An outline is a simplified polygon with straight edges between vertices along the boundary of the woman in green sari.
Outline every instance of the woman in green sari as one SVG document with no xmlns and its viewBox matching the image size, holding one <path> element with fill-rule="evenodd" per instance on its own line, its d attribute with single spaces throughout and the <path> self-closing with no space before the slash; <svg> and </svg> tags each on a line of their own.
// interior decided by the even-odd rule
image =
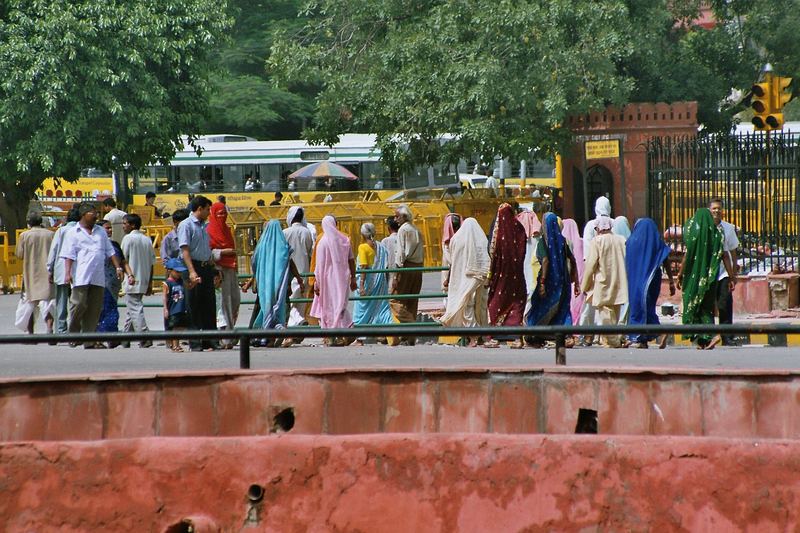
<svg viewBox="0 0 800 533">
<path fill-rule="evenodd" d="M 714 324 L 715 296 L 715 285 L 717 280 L 722 252 L 722 235 L 714 222 L 710 210 L 706 208 L 700 208 L 685 224 L 683 230 L 683 238 L 685 245 L 685 252 L 678 276 L 678 286 L 683 292 L 683 307 L 682 324 Z M 684 336 L 696 343 L 699 349 L 713 349 L 718 342 L 718 336 L 704 335 Z"/>
</svg>

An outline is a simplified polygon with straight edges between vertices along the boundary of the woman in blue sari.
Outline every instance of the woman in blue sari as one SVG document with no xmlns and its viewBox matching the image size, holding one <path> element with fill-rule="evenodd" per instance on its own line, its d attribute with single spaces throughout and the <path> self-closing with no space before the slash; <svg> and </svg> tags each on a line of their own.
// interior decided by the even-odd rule
<svg viewBox="0 0 800 533">
<path fill-rule="evenodd" d="M 253 312 L 255 317 L 250 326 L 261 329 L 281 329 L 285 327 L 288 315 L 288 298 L 291 278 L 296 279 L 302 290 L 303 281 L 290 257 L 291 249 L 285 237 L 279 220 L 271 220 L 266 224 L 253 255 L 252 262 L 257 298 L 256 307 Z"/>
<path fill-rule="evenodd" d="M 541 265 L 537 280 L 537 286 L 531 298 L 531 308 L 526 317 L 526 322 L 528 326 L 545 325 L 562 325 L 571 323 L 570 306 L 571 299 L 570 284 L 578 291 L 577 268 L 574 257 L 561 232 L 558 222 L 558 217 L 553 213 L 546 213 L 542 230 L 542 238 L 538 245 L 536 253 Z M 541 345 L 542 339 L 526 338 L 530 344 Z"/>
<path fill-rule="evenodd" d="M 101 332 L 118 332 L 119 314 L 117 304 L 117 300 L 121 287 L 121 280 L 118 278 L 115 266 L 109 256 L 105 261 L 105 285 L 102 308 L 96 331 Z M 114 251 L 121 265 L 125 266 L 125 260 L 121 247 L 115 241 L 111 240 Z M 110 239 L 112 226 L 110 222 L 106 221 L 101 222 Z M 115 341 L 108 343 L 108 348 L 114 348 L 121 343 Z M 102 342 L 96 342 L 95 347 L 105 347 Z"/>
<path fill-rule="evenodd" d="M 361 226 L 361 235 L 364 241 L 359 246 L 357 256 L 357 262 L 359 269 L 381 270 L 388 268 L 388 252 L 383 245 L 375 240 L 376 231 L 374 225 L 370 223 L 366 223 Z M 354 325 L 378 325 L 391 324 L 393 320 L 388 299 L 377 299 L 375 300 L 357 300 L 354 306 L 353 319 Z M 357 277 L 358 287 L 358 295 L 363 296 L 376 296 L 388 294 L 387 274 L 383 273 L 359 273 Z M 352 344 L 357 345 L 363 345 L 363 338 L 359 338 Z"/>
<path fill-rule="evenodd" d="M 625 265 L 628 280 L 629 324 L 660 324 L 656 311 L 656 303 L 660 293 L 662 276 L 662 263 L 669 277 L 670 296 L 675 294 L 675 284 L 667 261 L 670 249 L 665 243 L 658 231 L 655 221 L 649 218 L 641 218 L 635 224 L 632 232 L 626 243 Z M 647 349 L 649 341 L 656 337 L 649 335 L 630 335 L 629 340 L 636 343 L 638 348 Z M 666 336 L 662 336 L 659 348 L 665 348 Z"/>
</svg>

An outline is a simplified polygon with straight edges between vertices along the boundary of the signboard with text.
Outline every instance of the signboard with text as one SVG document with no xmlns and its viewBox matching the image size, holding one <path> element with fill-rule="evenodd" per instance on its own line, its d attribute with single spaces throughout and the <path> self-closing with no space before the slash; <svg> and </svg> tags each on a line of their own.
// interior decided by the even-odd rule
<svg viewBox="0 0 800 533">
<path fill-rule="evenodd" d="M 585 141 L 585 156 L 586 160 L 613 158 L 618 158 L 620 155 L 619 144 L 619 140 L 602 140 L 598 141 Z"/>
</svg>

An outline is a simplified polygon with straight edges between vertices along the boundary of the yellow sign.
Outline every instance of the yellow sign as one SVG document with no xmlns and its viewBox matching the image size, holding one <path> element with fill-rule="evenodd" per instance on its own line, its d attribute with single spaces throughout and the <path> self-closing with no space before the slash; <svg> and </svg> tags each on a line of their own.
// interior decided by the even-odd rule
<svg viewBox="0 0 800 533">
<path fill-rule="evenodd" d="M 587 160 L 611 158 L 618 158 L 620 154 L 619 151 L 619 140 L 604 140 L 602 141 L 586 141 L 585 146 L 585 156 Z"/>
<path fill-rule="evenodd" d="M 81 197 L 95 198 L 98 196 L 111 196 L 113 193 L 113 179 L 110 177 L 82 177 L 75 181 L 71 182 L 61 179 L 48 178 L 44 180 L 41 186 L 37 191 L 38 197 L 53 198 L 59 198 L 63 197 L 72 198 L 83 198 Z"/>
</svg>

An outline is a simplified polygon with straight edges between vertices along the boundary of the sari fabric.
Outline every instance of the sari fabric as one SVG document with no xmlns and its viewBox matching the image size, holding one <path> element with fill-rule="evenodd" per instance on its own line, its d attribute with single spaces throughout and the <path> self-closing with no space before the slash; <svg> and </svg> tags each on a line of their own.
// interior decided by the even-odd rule
<svg viewBox="0 0 800 533">
<path fill-rule="evenodd" d="M 353 323 L 361 325 L 380 325 L 392 323 L 393 321 L 388 299 L 379 300 L 359 300 L 355 302 L 353 314 Z M 359 281 L 363 278 L 366 296 L 388 295 L 387 273 L 358 273 Z M 380 243 L 375 241 L 375 257 L 370 269 L 377 270 L 388 268 L 388 250 Z"/>
<path fill-rule="evenodd" d="M 527 296 L 524 266 L 527 237 L 524 228 L 514 215 L 513 208 L 505 202 L 499 207 L 490 247 L 491 267 L 488 309 L 490 324 L 495 325 L 521 325 Z"/>
<path fill-rule="evenodd" d="M 279 220 L 271 220 L 267 224 L 260 238 L 253 255 L 252 262 L 260 309 L 255 319 L 254 326 L 258 328 L 268 329 L 273 328 L 283 328 L 286 322 L 288 309 L 287 300 L 290 272 L 289 264 L 291 249 L 284 235 Z"/>
<path fill-rule="evenodd" d="M 540 271 L 537 287 L 532 296 L 531 308 L 526 318 L 527 325 L 561 325 L 566 323 L 570 314 L 570 283 L 568 275 L 566 241 L 562 234 L 558 224 L 558 217 L 553 213 L 547 213 L 544 218 L 544 228 L 543 235 L 548 263 L 548 269 L 545 280 L 541 279 L 543 273 Z M 538 287 L 543 282 L 545 287 L 544 296 L 539 292 Z"/>
<path fill-rule="evenodd" d="M 443 224 L 442 247 L 442 266 L 450 266 L 450 248 L 449 243 L 457 231 L 454 225 L 454 220 L 458 220 L 461 221 L 461 216 L 455 213 L 450 213 L 445 216 Z M 444 289 L 444 282 L 447 277 L 447 271 L 441 272 L 442 286 Z"/>
<path fill-rule="evenodd" d="M 661 266 L 668 257 L 670 249 L 664 242 L 658 230 L 655 222 L 649 218 L 641 218 L 636 223 L 631 234 L 626 243 L 626 250 L 625 261 L 628 280 L 629 324 L 660 324 L 656 311 L 656 304 L 661 288 Z M 641 335 L 632 335 L 631 339 L 640 343 L 652 340 L 655 336 Z"/>
<path fill-rule="evenodd" d="M 235 241 L 231 229 L 227 224 L 227 220 L 228 214 L 226 205 L 220 202 L 216 202 L 211 206 L 208 220 L 209 222 L 206 229 L 209 236 L 209 244 L 212 249 L 235 249 Z M 237 264 L 235 255 L 221 256 L 216 263 L 223 268 L 236 268 Z"/>
<path fill-rule="evenodd" d="M 539 269 L 539 263 L 535 256 L 537 246 L 540 239 L 541 228 L 541 224 L 538 217 L 534 212 L 528 210 L 522 212 L 517 215 L 517 220 L 519 220 L 525 230 L 527 238 L 526 249 L 526 253 L 524 263 L 524 273 L 527 287 L 525 314 L 529 312 L 532 293 L 535 288 Z"/>
<path fill-rule="evenodd" d="M 542 225 L 535 213 L 531 211 L 523 211 L 516 216 L 517 220 L 519 220 L 525 230 L 527 238 L 529 239 L 541 232 Z"/>
<path fill-rule="evenodd" d="M 630 225 L 628 219 L 624 216 L 618 216 L 613 220 L 612 227 L 612 233 L 621 236 L 627 240 L 630 237 L 631 233 Z"/>
<path fill-rule="evenodd" d="M 450 242 L 452 266 L 450 272 L 446 310 L 440 321 L 444 326 L 463 327 L 485 326 L 488 322 L 486 303 L 486 291 L 485 284 L 489 271 L 490 263 L 487 247 L 488 241 L 480 226 L 474 218 L 468 218 Z"/>
<path fill-rule="evenodd" d="M 348 304 L 350 293 L 350 276 L 349 261 L 353 257 L 349 238 L 337 229 L 335 219 L 329 215 L 323 218 L 322 223 L 323 234 L 317 246 L 315 259 L 316 263 L 314 268 L 315 282 L 319 289 L 319 294 L 315 295 L 309 315 L 319 319 L 320 326 L 325 329 L 338 328 L 349 328 L 354 324 L 348 308 Z"/>
<path fill-rule="evenodd" d="M 576 262 L 578 283 L 582 282 L 584 270 L 584 263 L 583 242 L 576 222 L 572 219 L 564 219 L 562 234 L 570 246 Z M 571 291 L 570 308 L 571 324 L 579 324 L 581 311 L 584 304 L 585 297 L 583 293 L 579 291 L 579 295 L 575 296 L 573 291 Z"/>
<path fill-rule="evenodd" d="M 101 332 L 114 332 L 118 331 L 119 314 L 118 310 L 117 301 L 122 282 L 117 276 L 116 268 L 110 257 L 105 260 L 105 284 L 103 300 L 103 304 L 96 331 Z M 125 262 L 124 255 L 119 244 L 112 240 L 111 242 L 114 252 L 121 264 Z"/>
<path fill-rule="evenodd" d="M 710 210 L 701 207 L 684 225 L 683 234 L 686 249 L 682 283 L 683 297 L 683 306 L 682 323 L 687 324 L 713 324 L 714 320 L 713 288 L 717 279 L 722 252 L 722 234 L 714 223 Z M 711 337 L 707 335 L 689 336 L 701 343 L 708 343 Z"/>
<path fill-rule="evenodd" d="M 584 243 L 584 257 L 588 255 L 588 251 L 591 241 L 596 235 L 597 228 L 596 227 L 597 218 L 588 221 L 584 229 L 583 237 Z M 595 213 L 596 217 L 605 216 L 610 217 L 611 211 L 611 205 L 609 200 L 606 196 L 601 196 L 596 199 L 595 206 Z"/>
</svg>

